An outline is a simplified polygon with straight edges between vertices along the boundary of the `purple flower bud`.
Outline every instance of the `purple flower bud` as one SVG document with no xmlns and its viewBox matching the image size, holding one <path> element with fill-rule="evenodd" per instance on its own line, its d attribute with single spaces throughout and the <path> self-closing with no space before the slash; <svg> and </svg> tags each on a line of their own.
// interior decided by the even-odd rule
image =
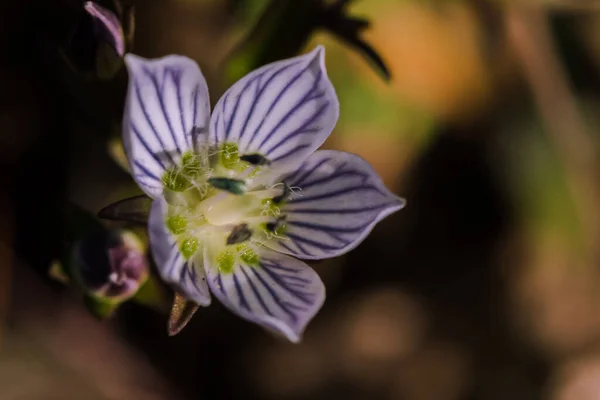
<svg viewBox="0 0 600 400">
<path fill-rule="evenodd" d="M 148 265 L 143 245 L 135 234 L 127 231 L 115 230 L 106 232 L 101 232 L 91 235 L 80 242 L 76 252 L 76 265 L 81 282 L 87 292 L 94 296 L 113 301 L 124 301 L 135 295 L 148 276 Z"/>
<path fill-rule="evenodd" d="M 125 42 L 123 30 L 119 18 L 111 11 L 91 1 L 89 1 L 84 4 L 85 9 L 94 20 L 96 33 L 110 45 L 116 52 L 119 56 L 123 56 L 125 51 Z"/>
</svg>

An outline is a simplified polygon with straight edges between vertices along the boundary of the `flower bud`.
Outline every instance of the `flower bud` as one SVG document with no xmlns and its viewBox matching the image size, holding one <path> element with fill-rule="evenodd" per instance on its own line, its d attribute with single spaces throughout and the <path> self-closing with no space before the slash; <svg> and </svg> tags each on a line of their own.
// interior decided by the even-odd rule
<svg viewBox="0 0 600 400">
<path fill-rule="evenodd" d="M 80 282 L 89 295 L 111 302 L 121 302 L 133 297 L 148 278 L 148 264 L 144 251 L 144 246 L 135 234 L 128 231 L 118 230 L 97 232 L 81 240 L 75 248 L 75 268 Z"/>
<path fill-rule="evenodd" d="M 84 5 L 84 7 L 87 12 L 93 19 L 95 32 L 99 38 L 105 41 L 118 55 L 122 57 L 125 51 L 125 44 L 124 35 L 120 20 L 114 13 L 107 9 L 92 1 L 87 1 Z"/>
<path fill-rule="evenodd" d="M 132 44 L 134 20 L 132 8 L 122 8 L 118 0 L 109 1 L 111 9 L 104 7 L 93 1 L 85 2 L 82 17 L 76 30 L 70 40 L 69 46 L 65 50 L 65 55 L 72 69 L 78 72 L 102 79 L 111 79 L 123 65 L 123 56 L 130 49 Z"/>
</svg>

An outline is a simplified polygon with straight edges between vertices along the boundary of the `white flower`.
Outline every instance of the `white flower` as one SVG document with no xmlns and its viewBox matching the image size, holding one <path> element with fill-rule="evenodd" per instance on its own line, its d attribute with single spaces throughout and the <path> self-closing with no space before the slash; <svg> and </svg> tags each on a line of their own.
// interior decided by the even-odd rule
<svg viewBox="0 0 600 400">
<path fill-rule="evenodd" d="M 219 101 L 210 117 L 207 84 L 196 63 L 185 57 L 172 55 L 151 61 L 130 54 L 125 57 L 130 76 L 123 128 L 124 144 L 133 176 L 140 187 L 154 199 L 149 221 L 151 249 L 162 278 L 187 298 L 202 306 L 210 305 L 212 294 L 239 316 L 282 334 L 295 343 L 299 341 L 305 326 L 321 307 L 325 297 L 325 288 L 317 274 L 303 262 L 296 259 L 320 259 L 338 256 L 356 247 L 382 218 L 403 207 L 404 201 L 387 190 L 372 168 L 356 155 L 335 151 L 317 151 L 333 129 L 339 114 L 338 100 L 326 73 L 323 48 L 319 47 L 308 54 L 270 64 L 250 73 L 232 86 Z"/>
</svg>

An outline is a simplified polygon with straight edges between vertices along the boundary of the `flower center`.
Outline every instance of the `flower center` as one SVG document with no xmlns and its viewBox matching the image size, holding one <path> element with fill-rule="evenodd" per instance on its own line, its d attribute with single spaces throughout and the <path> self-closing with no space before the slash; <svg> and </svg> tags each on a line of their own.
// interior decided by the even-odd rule
<svg viewBox="0 0 600 400">
<path fill-rule="evenodd" d="M 200 204 L 200 209 L 203 209 L 204 215 L 208 223 L 217 226 L 226 226 L 236 224 L 243 220 L 246 216 L 251 215 L 260 208 L 260 200 L 250 194 L 246 195 L 231 195 L 227 194 L 216 202 L 212 201 L 205 201 Z M 218 195 L 209 200 L 218 199 Z M 205 203 L 210 203 L 207 207 Z"/>
<path fill-rule="evenodd" d="M 240 261 L 251 266 L 258 266 L 257 250 L 267 240 L 283 234 L 285 229 L 285 216 L 281 211 L 281 207 L 288 199 L 290 191 L 284 183 L 267 185 L 256 180 L 269 163 L 261 154 L 240 155 L 235 144 L 227 143 L 217 148 L 205 147 L 194 153 L 190 152 L 183 154 L 179 165 L 167 170 L 162 177 L 165 199 L 168 203 L 165 223 L 167 228 L 176 240 L 184 258 L 189 259 L 207 250 L 222 273 L 231 272 L 235 264 Z"/>
</svg>

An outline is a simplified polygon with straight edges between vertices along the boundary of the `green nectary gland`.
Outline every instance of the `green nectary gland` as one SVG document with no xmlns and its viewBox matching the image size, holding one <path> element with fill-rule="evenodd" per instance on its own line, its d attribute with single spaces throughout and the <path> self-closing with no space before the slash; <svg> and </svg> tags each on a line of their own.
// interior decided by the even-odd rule
<svg viewBox="0 0 600 400">
<path fill-rule="evenodd" d="M 174 236 L 179 246 L 180 251 L 183 257 L 188 260 L 199 250 L 201 237 L 194 230 L 209 226 L 208 218 L 204 214 L 194 210 L 203 201 L 219 193 L 226 191 L 242 196 L 251 195 L 243 192 L 237 193 L 231 190 L 225 190 L 214 183 L 222 184 L 220 180 L 229 178 L 234 183 L 236 175 L 252 165 L 245 161 L 241 160 L 237 145 L 232 143 L 225 143 L 217 149 L 210 150 L 212 154 L 199 154 L 188 152 L 182 155 L 181 164 L 166 171 L 162 178 L 165 189 L 174 192 L 186 192 L 185 198 L 192 201 L 185 205 L 168 205 L 167 217 L 165 221 L 167 228 Z M 241 262 L 252 267 L 258 267 L 260 263 L 258 254 L 247 242 L 228 245 L 224 242 L 222 250 L 216 257 L 217 267 L 221 273 L 232 273 L 237 263 Z M 276 203 L 270 198 L 261 200 L 259 208 L 248 215 L 249 218 L 264 216 L 277 217 L 281 214 L 281 207 L 283 203 Z M 268 235 L 282 235 L 285 229 L 285 223 L 273 230 L 269 230 L 263 222 L 255 226 Z M 256 167 L 245 179 L 252 179 L 260 168 Z M 209 230 L 206 234 L 211 235 Z M 242 219 L 240 223 L 246 222 Z"/>
<path fill-rule="evenodd" d="M 239 168 L 240 158 L 237 144 L 231 143 L 225 143 L 220 150 L 219 154 L 220 162 L 224 167 L 228 169 L 235 170 Z"/>
<path fill-rule="evenodd" d="M 180 251 L 183 256 L 186 260 L 190 259 L 196 252 L 197 251 L 199 246 L 199 242 L 198 238 L 194 237 L 188 237 L 183 239 L 180 245 Z"/>
<path fill-rule="evenodd" d="M 259 258 L 256 252 L 246 245 L 244 244 L 237 247 L 236 250 L 241 260 L 246 264 L 253 267 L 259 267 Z"/>
<path fill-rule="evenodd" d="M 187 152 L 182 155 L 181 166 L 175 166 L 165 171 L 165 172 L 162 178 L 162 182 L 167 189 L 178 192 L 184 191 L 192 187 L 194 180 L 204 172 L 206 172 L 204 167 L 203 167 L 199 157 L 192 152 Z"/>
<path fill-rule="evenodd" d="M 187 227 L 187 221 L 184 217 L 177 215 L 175 215 L 167 218 L 166 223 L 167 227 L 172 234 L 177 235 L 184 233 Z"/>
<path fill-rule="evenodd" d="M 217 262 L 218 268 L 221 273 L 227 274 L 232 273 L 235 266 L 236 256 L 233 251 L 225 251 L 217 256 Z"/>
<path fill-rule="evenodd" d="M 245 264 L 251 267 L 258 267 L 260 264 L 258 254 L 247 245 L 243 244 L 235 246 L 233 249 L 228 249 L 222 252 L 218 255 L 216 260 L 219 271 L 224 274 L 228 274 L 232 273 L 239 258 L 244 264 Z"/>
</svg>

